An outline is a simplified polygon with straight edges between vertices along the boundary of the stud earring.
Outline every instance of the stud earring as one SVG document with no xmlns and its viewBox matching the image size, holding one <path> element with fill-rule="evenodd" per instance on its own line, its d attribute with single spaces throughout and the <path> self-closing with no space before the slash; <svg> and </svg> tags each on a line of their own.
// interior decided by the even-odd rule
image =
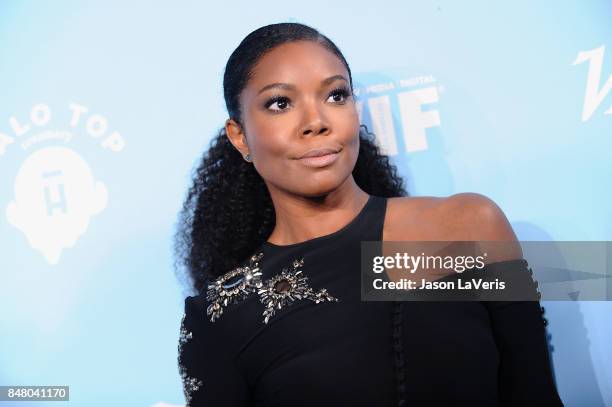
<svg viewBox="0 0 612 407">
<path fill-rule="evenodd" d="M 250 162 L 251 162 L 251 157 L 249 153 L 247 153 L 244 157 L 245 161 Z"/>
</svg>

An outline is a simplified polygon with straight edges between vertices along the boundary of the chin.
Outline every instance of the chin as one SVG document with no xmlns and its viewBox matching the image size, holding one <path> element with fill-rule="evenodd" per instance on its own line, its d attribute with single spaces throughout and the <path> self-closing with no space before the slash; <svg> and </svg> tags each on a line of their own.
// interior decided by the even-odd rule
<svg viewBox="0 0 612 407">
<path fill-rule="evenodd" d="M 338 189 L 342 184 L 345 179 L 338 175 L 332 176 L 328 174 L 325 176 L 313 176 L 306 182 L 299 185 L 300 194 L 309 197 L 319 197 L 324 196 Z"/>
</svg>

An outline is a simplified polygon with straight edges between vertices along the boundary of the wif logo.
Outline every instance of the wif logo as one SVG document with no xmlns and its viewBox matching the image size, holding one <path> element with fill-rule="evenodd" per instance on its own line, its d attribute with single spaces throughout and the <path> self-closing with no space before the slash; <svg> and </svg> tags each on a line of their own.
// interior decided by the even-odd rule
<svg viewBox="0 0 612 407">
<path fill-rule="evenodd" d="M 582 121 L 588 121 L 599 106 L 604 100 L 612 87 L 612 75 L 608 76 L 606 83 L 600 88 L 601 77 L 604 58 L 605 45 L 589 51 L 583 51 L 579 52 L 577 57 L 573 64 L 574 65 L 580 64 L 586 61 L 589 61 L 585 94 L 582 115 Z M 603 113 L 606 114 L 612 114 L 612 105 Z"/>
<path fill-rule="evenodd" d="M 409 77 L 399 74 L 398 79 L 388 78 L 383 81 L 376 77 L 370 79 L 364 75 L 364 81 L 369 84 L 356 87 L 354 94 L 358 97 L 357 108 L 360 119 L 363 119 L 366 111 L 368 112 L 373 131 L 377 138 L 378 144 L 383 154 L 394 156 L 399 154 L 400 148 L 398 141 L 403 142 L 404 152 L 410 153 L 429 149 L 427 137 L 427 129 L 440 126 L 440 116 L 436 106 L 439 101 L 439 96 L 444 90 L 443 86 L 438 85 L 436 78 L 432 75 Z"/>
<path fill-rule="evenodd" d="M 58 142 L 69 143 L 73 138 L 72 132 L 84 127 L 86 133 L 97 142 L 101 148 L 114 152 L 120 152 L 126 144 L 118 132 L 108 133 L 108 122 L 106 118 L 98 114 L 89 115 L 86 107 L 76 104 L 70 104 L 71 118 L 68 131 L 45 128 L 51 122 L 51 110 L 48 105 L 42 103 L 33 106 L 30 112 L 29 122 L 18 120 L 15 116 L 8 119 L 13 135 L 0 134 L 0 158 L 4 155 L 8 147 L 16 143 L 29 153 L 17 172 L 14 182 L 14 195 L 5 208 L 5 215 L 9 223 L 24 234 L 32 248 L 39 251 L 49 264 L 57 264 L 64 249 L 73 247 L 76 242 L 86 231 L 91 217 L 100 213 L 106 208 L 108 197 L 107 189 L 104 183 L 96 179 L 92 170 L 86 161 L 73 149 L 66 146 L 50 145 L 45 142 Z M 45 141 L 44 147 L 39 145 Z M 33 147 L 38 148 L 30 152 Z"/>
</svg>

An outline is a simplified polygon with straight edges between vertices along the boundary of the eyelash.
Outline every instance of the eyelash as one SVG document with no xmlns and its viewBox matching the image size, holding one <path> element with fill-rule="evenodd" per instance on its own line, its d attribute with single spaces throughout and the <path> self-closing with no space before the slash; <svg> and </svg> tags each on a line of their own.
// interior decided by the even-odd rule
<svg viewBox="0 0 612 407">
<path fill-rule="evenodd" d="M 289 102 L 289 98 L 285 96 L 275 96 L 265 101 L 264 107 L 274 113 L 279 113 L 284 111 L 288 109 L 270 110 L 269 107 L 275 103 L 283 101 L 284 102 Z M 344 104 L 347 98 L 351 96 L 351 91 L 346 87 L 339 87 L 334 89 L 328 94 L 328 98 L 335 94 L 339 94 L 345 98 L 345 100 L 341 102 L 334 102 L 340 104 Z"/>
</svg>

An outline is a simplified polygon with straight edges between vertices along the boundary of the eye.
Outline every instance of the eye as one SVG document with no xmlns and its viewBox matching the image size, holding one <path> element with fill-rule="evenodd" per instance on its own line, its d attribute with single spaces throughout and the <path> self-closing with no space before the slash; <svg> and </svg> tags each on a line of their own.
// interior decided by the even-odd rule
<svg viewBox="0 0 612 407">
<path fill-rule="evenodd" d="M 283 96 L 275 96 L 265 101 L 264 107 L 269 110 L 276 113 L 281 112 L 287 109 L 290 105 L 290 98 Z M 347 98 L 351 96 L 351 92 L 346 87 L 341 87 L 335 89 L 330 92 L 328 99 L 333 97 L 332 102 L 338 104 L 344 104 Z M 276 105 L 276 108 L 270 108 L 275 105 Z"/>
<path fill-rule="evenodd" d="M 331 90 L 330 97 L 334 97 L 333 101 L 337 103 L 342 104 L 346 101 L 347 98 L 351 96 L 351 95 L 350 91 L 346 88 L 343 87 L 335 89 L 332 92 Z"/>
<path fill-rule="evenodd" d="M 268 100 L 264 105 L 266 109 L 277 112 L 285 110 L 289 104 L 289 99 L 286 97 L 281 96 L 277 96 Z M 270 109 L 270 107 L 275 104 L 276 104 L 278 108 L 276 109 Z"/>
</svg>

